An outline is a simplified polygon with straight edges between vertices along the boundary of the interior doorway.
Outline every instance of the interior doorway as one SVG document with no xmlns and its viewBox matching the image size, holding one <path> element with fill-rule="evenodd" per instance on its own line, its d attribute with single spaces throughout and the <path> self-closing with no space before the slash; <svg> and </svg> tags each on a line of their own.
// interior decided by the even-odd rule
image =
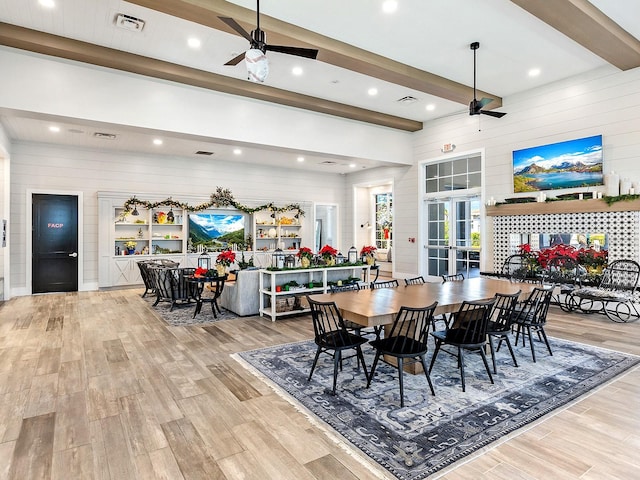
<svg viewBox="0 0 640 480">
<path fill-rule="evenodd" d="M 63 292 L 78 291 L 78 195 L 32 194 L 32 293 Z"/>
</svg>

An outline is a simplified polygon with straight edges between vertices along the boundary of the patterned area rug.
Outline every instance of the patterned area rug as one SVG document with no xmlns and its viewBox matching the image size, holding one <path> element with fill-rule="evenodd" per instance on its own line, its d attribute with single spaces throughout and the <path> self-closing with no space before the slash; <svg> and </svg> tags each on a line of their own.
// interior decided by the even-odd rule
<svg viewBox="0 0 640 480">
<path fill-rule="evenodd" d="M 465 355 L 466 392 L 462 393 L 459 373 L 454 356 L 442 353 L 438 356 L 431 375 L 437 395 L 431 397 L 425 375 L 405 374 L 405 408 L 400 408 L 397 370 L 386 364 L 379 364 L 370 388 L 366 389 L 366 380 L 362 371 L 355 368 L 355 358 L 347 359 L 338 377 L 337 396 L 331 396 L 332 360 L 328 355 L 322 354 L 311 381 L 306 382 L 316 349 L 312 341 L 283 345 L 239 353 L 235 358 L 282 393 L 286 392 L 309 411 L 397 478 L 409 480 L 423 479 L 438 472 L 506 435 L 569 403 L 638 363 L 639 357 L 557 339 L 551 337 L 553 356 L 549 356 L 543 345 L 537 344 L 537 363 L 532 363 L 529 347 L 515 347 L 520 367 L 515 368 L 505 347 L 498 352 L 498 373 L 494 375 L 495 385 L 490 383 L 479 356 L 472 354 Z M 373 360 L 372 349 L 365 346 L 366 365 L 370 366 Z"/>
<path fill-rule="evenodd" d="M 201 326 L 223 320 L 230 320 L 238 317 L 236 314 L 221 307 L 221 313 L 217 313 L 217 318 L 214 317 L 210 303 L 206 302 L 202 305 L 201 311 L 195 317 L 193 317 L 196 306 L 195 300 L 188 303 L 182 303 L 175 305 L 172 311 L 170 311 L 170 303 L 166 302 L 161 302 L 152 309 L 158 313 L 166 323 L 172 326 L 190 326 L 194 325 Z M 157 297 L 148 294 L 143 298 L 152 306 Z"/>
</svg>

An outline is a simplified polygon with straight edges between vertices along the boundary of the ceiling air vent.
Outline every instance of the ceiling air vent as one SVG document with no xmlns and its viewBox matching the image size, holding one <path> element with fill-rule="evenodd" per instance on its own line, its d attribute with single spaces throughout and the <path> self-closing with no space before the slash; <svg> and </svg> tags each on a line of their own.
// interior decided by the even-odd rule
<svg viewBox="0 0 640 480">
<path fill-rule="evenodd" d="M 112 140 L 116 138 L 116 136 L 117 135 L 108 133 L 100 132 L 94 132 L 93 136 L 97 138 L 103 139 L 107 139 Z"/>
<path fill-rule="evenodd" d="M 196 155 L 200 155 L 209 156 L 214 154 L 214 152 L 206 151 L 196 151 L 195 153 Z"/>
<path fill-rule="evenodd" d="M 128 15 L 122 14 L 117 14 L 115 20 L 115 25 L 120 28 L 127 30 L 136 32 L 140 32 L 144 28 L 145 22 L 142 20 Z"/>
<path fill-rule="evenodd" d="M 335 165 L 338 163 L 334 161 L 324 161 L 319 164 L 324 165 Z"/>
<path fill-rule="evenodd" d="M 410 96 L 406 96 L 397 100 L 397 103 L 405 104 L 409 104 L 417 102 L 418 99 L 416 97 Z"/>
</svg>

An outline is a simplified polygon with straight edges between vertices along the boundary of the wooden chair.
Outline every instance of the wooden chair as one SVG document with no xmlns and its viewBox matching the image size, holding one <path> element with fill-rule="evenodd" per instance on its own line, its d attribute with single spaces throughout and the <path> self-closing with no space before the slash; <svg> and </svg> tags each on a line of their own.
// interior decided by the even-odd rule
<svg viewBox="0 0 640 480">
<path fill-rule="evenodd" d="M 465 361 L 464 352 L 468 351 L 480 353 L 483 362 L 491 383 L 494 383 L 484 350 L 486 343 L 488 322 L 495 299 L 480 301 L 464 301 L 457 312 L 452 315 L 453 322 L 450 328 L 443 331 L 436 331 L 431 333 L 435 340 L 435 348 L 429 368 L 430 373 L 440 351 L 444 351 L 455 356 L 461 373 L 462 388 L 465 392 L 465 374 L 464 365 Z M 442 345 L 449 345 L 456 348 L 455 353 L 442 349 Z"/>
<path fill-rule="evenodd" d="M 412 278 L 404 279 L 405 283 L 405 285 L 409 285 L 422 284 L 426 283 L 426 282 L 423 276 L 418 276 Z"/>
<path fill-rule="evenodd" d="M 429 374 L 425 359 L 428 348 L 428 335 L 437 301 L 431 305 L 421 308 L 413 308 L 402 306 L 394 321 L 388 334 L 384 339 L 379 339 L 369 342 L 376 352 L 367 384 L 367 388 L 369 387 L 374 375 L 376 367 L 381 355 L 396 357 L 400 391 L 400 407 L 404 407 L 403 367 L 406 359 L 412 363 L 421 362 L 432 394 L 434 396 L 435 392 Z"/>
<path fill-rule="evenodd" d="M 310 381 L 317 364 L 318 359 L 321 353 L 326 353 L 334 358 L 333 384 L 332 392 L 335 396 L 339 366 L 342 369 L 342 352 L 346 350 L 355 350 L 358 361 L 358 369 L 361 362 L 365 376 L 368 381 L 368 375 L 361 346 L 368 341 L 363 337 L 349 332 L 346 328 L 342 317 L 335 302 L 319 302 L 307 296 L 307 300 L 310 306 L 314 331 L 314 340 L 317 346 L 317 350 L 315 356 L 308 379 Z"/>
<path fill-rule="evenodd" d="M 519 367 L 510 341 L 511 325 L 518 300 L 521 290 L 513 294 L 506 294 L 496 293 L 494 297 L 495 301 L 488 324 L 487 333 L 492 359 L 493 372 L 497 374 L 496 359 L 496 353 L 499 349 L 503 341 L 506 343 L 509 350 L 515 367 Z M 497 349 L 494 345 L 493 340 L 498 339 Z"/>
</svg>

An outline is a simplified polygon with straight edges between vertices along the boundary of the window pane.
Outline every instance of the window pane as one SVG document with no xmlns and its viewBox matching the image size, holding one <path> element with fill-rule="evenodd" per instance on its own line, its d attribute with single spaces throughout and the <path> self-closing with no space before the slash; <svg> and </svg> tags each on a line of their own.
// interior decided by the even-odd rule
<svg viewBox="0 0 640 480">
<path fill-rule="evenodd" d="M 438 192 L 438 180 L 436 179 L 430 179 L 432 180 L 427 180 L 426 185 L 426 192 L 429 193 L 434 193 Z"/>
<path fill-rule="evenodd" d="M 450 161 L 446 161 L 448 162 L 443 162 L 439 164 L 439 176 L 450 176 L 452 173 L 452 166 Z"/>
<path fill-rule="evenodd" d="M 454 175 L 459 174 L 466 174 L 467 172 L 467 159 L 465 158 L 466 159 L 461 159 L 453 161 L 452 172 Z"/>
<path fill-rule="evenodd" d="M 481 174 L 479 173 L 468 174 L 469 183 L 468 184 L 468 188 L 481 187 Z"/>
<path fill-rule="evenodd" d="M 454 176 L 451 178 L 452 184 L 453 185 L 452 189 L 457 190 L 465 189 L 468 188 L 467 185 L 467 176 L 468 175 L 464 174 L 462 175 L 458 175 Z"/>
<path fill-rule="evenodd" d="M 480 172 L 481 170 L 481 160 L 479 156 L 478 157 L 474 157 L 469 159 L 468 162 L 468 166 L 469 172 Z"/>
<path fill-rule="evenodd" d="M 438 176 L 438 165 L 436 164 L 431 164 L 426 166 L 426 178 L 428 179 L 433 178 Z"/>
</svg>

